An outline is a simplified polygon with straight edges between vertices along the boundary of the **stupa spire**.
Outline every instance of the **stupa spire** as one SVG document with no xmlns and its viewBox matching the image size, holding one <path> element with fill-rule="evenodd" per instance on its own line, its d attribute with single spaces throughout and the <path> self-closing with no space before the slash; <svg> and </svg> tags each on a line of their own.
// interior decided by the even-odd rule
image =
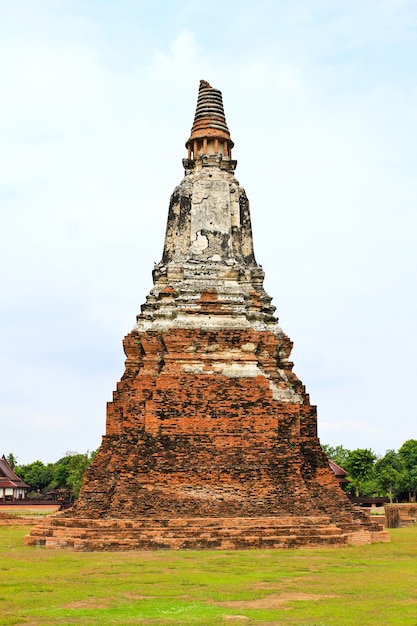
<svg viewBox="0 0 417 626">
<path fill-rule="evenodd" d="M 225 116 L 221 91 L 212 87 L 207 81 L 201 79 L 200 83 L 195 117 L 190 136 L 186 144 L 188 151 L 188 159 L 196 160 L 203 155 L 221 155 L 227 158 L 231 158 L 231 151 L 234 145 L 231 139 Z"/>
</svg>

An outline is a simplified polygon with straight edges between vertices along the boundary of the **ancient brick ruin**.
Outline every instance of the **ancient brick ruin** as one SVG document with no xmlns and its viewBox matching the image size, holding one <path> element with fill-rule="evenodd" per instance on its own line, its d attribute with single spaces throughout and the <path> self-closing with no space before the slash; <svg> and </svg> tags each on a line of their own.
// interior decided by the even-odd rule
<svg viewBox="0 0 417 626">
<path fill-rule="evenodd" d="M 154 285 L 131 333 L 123 340 L 127 366 L 107 410 L 106 435 L 90 469 L 86 473 L 80 497 L 71 510 L 48 517 L 27 537 L 27 544 L 90 550 L 210 548 L 214 549 L 340 545 L 388 540 L 388 533 L 351 505 L 330 468 L 318 440 L 316 411 L 289 361 L 292 343 L 278 325 L 270 299 L 263 287 L 264 272 L 254 257 L 248 198 L 234 175 L 236 164 L 231 155 L 233 145 L 224 114 L 221 93 L 201 80 L 195 118 L 184 161 L 185 176 L 171 197 L 163 255 L 153 272 Z"/>
</svg>

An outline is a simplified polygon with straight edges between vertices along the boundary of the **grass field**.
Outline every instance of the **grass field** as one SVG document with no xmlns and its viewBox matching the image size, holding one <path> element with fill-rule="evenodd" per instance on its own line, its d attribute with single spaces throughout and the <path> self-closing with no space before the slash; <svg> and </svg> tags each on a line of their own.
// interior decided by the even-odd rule
<svg viewBox="0 0 417 626">
<path fill-rule="evenodd" d="M 226 624 L 263 625 L 355 626 L 378 625 L 417 626 L 417 527 L 391 530 L 391 543 L 333 549 L 243 551 L 84 553 L 48 550 L 23 546 L 23 535 L 29 531 L 27 526 L 0 527 L 0 625 L 62 625 L 83 624 L 104 626 L 114 624 L 175 625 L 201 624 L 205 626 Z"/>
</svg>

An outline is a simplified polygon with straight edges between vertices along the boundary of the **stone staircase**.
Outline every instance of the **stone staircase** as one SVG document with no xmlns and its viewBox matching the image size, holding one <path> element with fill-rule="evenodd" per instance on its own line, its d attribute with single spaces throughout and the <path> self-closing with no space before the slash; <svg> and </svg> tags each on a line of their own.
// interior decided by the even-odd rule
<svg viewBox="0 0 417 626">
<path fill-rule="evenodd" d="M 375 528 L 375 534 L 363 529 L 358 525 L 348 529 L 343 529 L 333 524 L 327 516 L 296 518 L 292 517 L 232 518 L 202 518 L 152 519 L 148 518 L 126 519 L 93 519 L 65 517 L 58 514 L 47 518 L 25 538 L 25 545 L 42 546 L 52 549 L 69 548 L 78 551 L 103 551 L 176 549 L 207 549 L 211 550 L 296 548 L 302 547 L 337 546 L 352 544 L 358 545 L 374 542 L 378 534 L 377 541 L 389 541 L 388 533 L 381 533 L 380 529 Z"/>
</svg>

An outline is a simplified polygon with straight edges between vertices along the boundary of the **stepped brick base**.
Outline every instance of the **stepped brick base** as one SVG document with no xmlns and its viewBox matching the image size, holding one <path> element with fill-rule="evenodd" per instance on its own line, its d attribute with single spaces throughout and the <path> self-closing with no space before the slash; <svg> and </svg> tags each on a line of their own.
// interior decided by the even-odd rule
<svg viewBox="0 0 417 626">
<path fill-rule="evenodd" d="M 14 515 L 3 512 L 0 512 L 0 526 L 9 526 L 24 525 L 28 525 L 38 523 L 33 517 L 27 517 L 19 515 Z"/>
<path fill-rule="evenodd" d="M 26 545 L 43 546 L 50 549 L 69 548 L 78 551 L 108 551 L 174 549 L 194 549 L 225 550 L 259 548 L 266 549 L 329 546 L 358 545 L 388 541 L 390 536 L 377 525 L 372 525 L 366 529 L 359 524 L 352 524 L 350 528 L 340 529 L 327 516 L 297 518 L 288 517 L 280 518 L 269 517 L 259 518 L 205 518 L 151 519 L 147 518 L 135 519 L 102 519 L 96 520 L 71 518 L 58 514 L 45 519 L 42 525 L 34 529 L 25 539 Z"/>
<path fill-rule="evenodd" d="M 54 548 L 71 547 L 77 550 L 177 549 L 227 549 L 359 544 L 388 540 L 388 535 L 355 508 L 340 488 L 317 438 L 315 410 L 288 360 L 291 344 L 285 336 L 278 338 L 271 332 L 246 329 L 229 329 L 216 331 L 169 329 L 165 332 L 133 332 L 125 338 L 126 369 L 107 411 L 107 430 L 100 449 L 85 476 L 79 499 L 69 511 L 50 516 L 31 532 L 26 543 Z"/>
</svg>

